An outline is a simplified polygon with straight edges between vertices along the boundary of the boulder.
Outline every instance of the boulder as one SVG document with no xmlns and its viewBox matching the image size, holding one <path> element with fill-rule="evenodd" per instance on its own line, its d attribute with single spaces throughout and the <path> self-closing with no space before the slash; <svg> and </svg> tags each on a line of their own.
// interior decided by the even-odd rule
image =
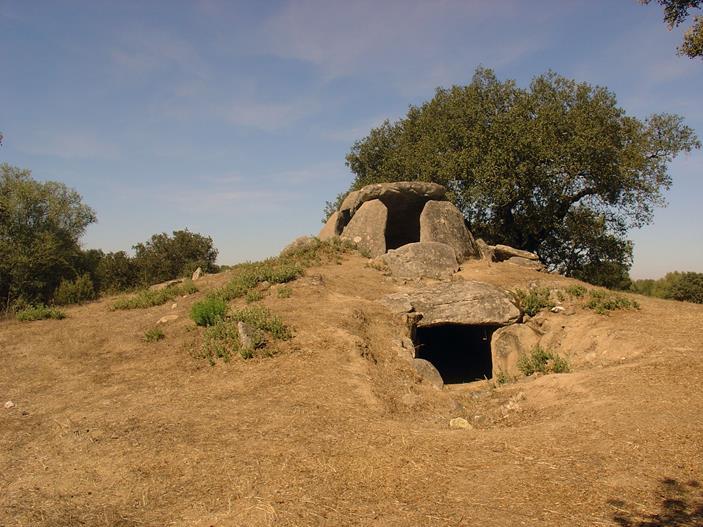
<svg viewBox="0 0 703 527">
<path fill-rule="evenodd" d="M 156 325 L 165 324 L 171 322 L 179 318 L 179 315 L 175 314 L 169 314 L 171 315 L 166 315 L 161 317 L 157 322 Z"/>
<path fill-rule="evenodd" d="M 381 199 L 381 201 L 394 200 L 399 197 L 413 197 L 422 199 L 426 201 L 431 200 L 446 200 L 446 188 L 435 183 L 415 181 L 403 182 L 384 183 L 368 185 L 357 191 L 350 192 L 340 205 L 339 210 L 342 214 L 352 218 L 364 203 L 372 200 Z"/>
<path fill-rule="evenodd" d="M 490 284 L 472 281 L 453 281 L 439 283 L 407 292 L 390 294 L 384 297 L 382 303 L 396 313 L 408 313 L 408 306 L 411 311 L 420 315 L 417 319 L 417 327 L 421 327 L 445 324 L 486 325 L 500 326 L 512 324 L 520 319 L 520 311 L 515 305 L 510 295 L 504 291 Z"/>
<path fill-rule="evenodd" d="M 527 325 L 523 324 L 516 324 L 506 327 L 500 328 L 494 332 L 491 341 L 491 351 L 494 377 L 500 373 L 509 377 L 513 377 L 520 374 L 517 365 L 520 356 L 529 353 L 539 342 L 541 335 Z"/>
<path fill-rule="evenodd" d="M 151 285 L 149 288 L 150 291 L 157 291 L 165 289 L 174 286 L 182 284 L 185 280 L 183 278 L 179 278 L 157 284 Z"/>
<path fill-rule="evenodd" d="M 250 352 L 254 350 L 256 346 L 256 329 L 249 325 L 241 321 L 237 322 L 237 328 L 239 339 L 240 344 L 243 350 L 250 351 Z"/>
<path fill-rule="evenodd" d="M 506 245 L 499 244 L 494 246 L 493 247 L 496 261 L 503 261 L 508 259 L 512 257 L 520 257 L 525 259 L 538 261 L 539 259 L 537 255 L 531 252 L 514 248 Z"/>
<path fill-rule="evenodd" d="M 449 245 L 454 249 L 458 264 L 470 258 L 480 258 L 480 253 L 472 236 L 466 226 L 464 218 L 460 211 L 451 202 L 431 200 L 425 204 L 420 217 L 420 242 L 439 242 Z"/>
<path fill-rule="evenodd" d="M 525 257 L 513 256 L 504 261 L 510 263 L 538 271 L 544 271 L 544 265 L 537 260 L 524 258 Z"/>
<path fill-rule="evenodd" d="M 201 267 L 198 267 L 193 273 L 191 278 L 194 282 L 195 281 L 201 278 L 203 275 L 204 274 Z"/>
<path fill-rule="evenodd" d="M 438 371 L 431 362 L 423 359 L 416 358 L 412 360 L 412 364 L 415 370 L 422 379 L 436 388 L 441 389 L 444 385 L 443 379 Z"/>
<path fill-rule="evenodd" d="M 461 417 L 455 417 L 449 421 L 449 427 L 452 429 L 473 429 L 473 426 L 465 419 Z"/>
<path fill-rule="evenodd" d="M 480 254 L 480 258 L 483 260 L 487 260 L 490 262 L 494 260 L 495 258 L 494 250 L 493 246 L 488 245 L 483 239 L 479 238 L 475 240 L 475 242 L 477 247 Z"/>
<path fill-rule="evenodd" d="M 390 251 L 381 258 L 387 265 L 392 275 L 401 278 L 420 278 L 424 277 L 435 278 L 448 278 L 459 269 L 456 254 L 453 248 L 447 244 L 436 242 L 420 242 L 407 244 L 399 248 Z"/>
<path fill-rule="evenodd" d="M 334 212 L 329 218 L 319 233 L 318 237 L 322 242 L 335 236 L 339 236 L 342 232 L 342 228 L 341 215 L 339 212 Z"/>
<path fill-rule="evenodd" d="M 386 248 L 385 233 L 388 211 L 385 205 L 379 200 L 373 200 L 364 202 L 344 229 L 341 237 L 352 241 L 362 248 L 369 252 L 371 257 L 376 257 L 386 253 Z"/>
</svg>

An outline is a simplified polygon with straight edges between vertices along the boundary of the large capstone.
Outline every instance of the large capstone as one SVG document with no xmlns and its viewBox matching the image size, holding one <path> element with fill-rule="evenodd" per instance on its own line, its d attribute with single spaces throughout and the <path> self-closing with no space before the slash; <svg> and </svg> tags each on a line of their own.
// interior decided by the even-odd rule
<svg viewBox="0 0 703 527">
<path fill-rule="evenodd" d="M 410 199 L 414 197 L 423 202 L 430 200 L 446 200 L 446 188 L 435 183 L 415 181 L 403 182 L 383 183 L 368 185 L 357 191 L 350 192 L 339 207 L 339 211 L 344 215 L 348 214 L 350 218 L 354 216 L 356 212 L 364 203 L 372 200 L 379 199 L 385 203 Z"/>
<path fill-rule="evenodd" d="M 420 242 L 407 244 L 397 249 L 391 250 L 382 256 L 381 260 L 387 265 L 392 275 L 399 278 L 407 278 L 411 279 L 427 277 L 440 279 L 449 277 L 459 269 L 455 252 L 453 248 L 447 244 L 436 242 Z"/>
<path fill-rule="evenodd" d="M 420 242 L 438 242 L 446 244 L 453 248 L 459 263 L 471 258 L 480 258 L 480 252 L 471 234 L 466 226 L 464 218 L 460 211 L 451 202 L 431 200 L 426 203 L 420 215 Z"/>
<path fill-rule="evenodd" d="M 439 283 L 407 292 L 390 294 L 383 298 L 383 303 L 393 311 L 399 313 L 415 312 L 422 315 L 417 323 L 417 327 L 450 324 L 481 325 L 488 326 L 503 326 L 515 323 L 520 319 L 521 314 L 508 293 L 490 284 L 472 281 L 452 281 Z"/>
<path fill-rule="evenodd" d="M 371 257 L 376 257 L 386 253 L 385 231 L 388 214 L 388 208 L 378 199 L 364 202 L 343 231 L 341 237 L 352 241 L 369 253 Z"/>
</svg>

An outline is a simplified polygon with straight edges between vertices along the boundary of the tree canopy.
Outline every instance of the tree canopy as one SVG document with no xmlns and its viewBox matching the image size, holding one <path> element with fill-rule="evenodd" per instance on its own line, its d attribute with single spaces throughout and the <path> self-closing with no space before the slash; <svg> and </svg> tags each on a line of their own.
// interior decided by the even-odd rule
<svg viewBox="0 0 703 527">
<path fill-rule="evenodd" d="M 701 8 L 701 0 L 656 0 L 660 5 L 664 7 L 664 19 L 670 30 L 684 22 L 689 15 L 689 10 Z M 687 56 L 691 58 L 703 57 L 703 16 L 694 16 L 692 25 L 685 32 L 682 44 L 678 48 L 678 54 Z M 640 0 L 642 4 L 649 4 L 652 0 Z"/>
<path fill-rule="evenodd" d="M 519 88 L 514 80 L 499 81 L 491 69 L 478 68 L 469 85 L 437 89 L 434 98 L 418 106 L 411 106 L 406 116 L 394 123 L 387 121 L 354 144 L 345 160 L 355 176 L 351 189 L 378 182 L 413 180 L 431 181 L 447 186 L 452 200 L 463 212 L 474 234 L 494 243 L 503 243 L 538 253 L 549 266 L 569 275 L 612 286 L 627 277 L 633 247 L 625 236 L 628 229 L 650 223 L 655 206 L 666 204 L 662 193 L 673 183 L 666 168 L 675 156 L 701 146 L 695 134 L 678 115 L 656 114 L 642 120 L 626 115 L 609 89 L 570 80 L 551 71 L 534 78 L 527 89 Z"/>
<path fill-rule="evenodd" d="M 75 191 L 58 182 L 39 182 L 33 179 L 30 172 L 2 163 L 0 167 L 0 293 L 5 309 L 20 298 L 28 302 L 47 301 L 63 277 L 75 277 L 82 258 L 79 241 L 88 225 L 96 221 L 95 212 L 82 202 L 81 196 Z"/>
</svg>

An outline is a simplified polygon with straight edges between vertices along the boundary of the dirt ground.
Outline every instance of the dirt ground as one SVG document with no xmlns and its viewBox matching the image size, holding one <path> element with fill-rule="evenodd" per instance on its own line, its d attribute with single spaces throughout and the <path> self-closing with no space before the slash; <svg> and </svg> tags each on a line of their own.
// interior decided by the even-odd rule
<svg viewBox="0 0 703 527">
<path fill-rule="evenodd" d="M 24 323 L 0 321 L 0 404 L 12 399 L 15 408 L 0 408 L 0 526 L 266 526 L 270 525 L 467 526 L 543 525 L 548 526 L 703 526 L 703 306 L 638 297 L 642 309 L 601 316 L 576 306 L 574 314 L 548 314 L 545 322 L 562 331 L 556 344 L 572 363 L 572 373 L 528 378 L 498 387 L 486 381 L 435 389 L 421 381 L 397 351 L 402 324 L 376 301 L 386 294 L 412 285 L 393 282 L 356 255 L 343 262 L 314 268 L 293 284 L 291 298 L 267 297 L 262 301 L 294 328 L 295 335 L 276 356 L 211 365 L 193 355 L 201 332 L 187 316 L 192 303 L 228 280 L 227 272 L 199 280 L 200 292 L 166 306 L 111 313 L 108 299 L 67 310 L 68 319 Z M 507 289 L 531 283 L 559 286 L 573 281 L 507 264 L 468 263 L 458 277 L 488 281 Z M 167 338 L 154 344 L 141 339 L 162 315 L 173 313 L 180 318 L 163 326 Z M 449 419 L 464 416 L 474 428 L 450 430 Z"/>
</svg>

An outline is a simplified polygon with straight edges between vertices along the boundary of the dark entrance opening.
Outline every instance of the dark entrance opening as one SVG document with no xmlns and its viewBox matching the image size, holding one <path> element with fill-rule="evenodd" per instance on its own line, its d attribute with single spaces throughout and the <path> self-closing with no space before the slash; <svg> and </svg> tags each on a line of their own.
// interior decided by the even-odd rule
<svg viewBox="0 0 703 527">
<path fill-rule="evenodd" d="M 420 215 L 427 199 L 419 197 L 415 198 L 404 196 L 400 197 L 388 196 L 382 200 L 388 209 L 388 213 L 385 237 L 387 250 L 395 249 L 404 245 L 420 241 Z"/>
<path fill-rule="evenodd" d="M 415 342 L 417 351 L 416 357 L 427 360 L 433 364 L 443 378 L 445 384 L 454 384 L 474 381 L 492 377 L 492 362 L 490 345 L 492 333 L 500 326 L 484 326 L 447 324 L 441 325 L 417 328 Z"/>
</svg>

